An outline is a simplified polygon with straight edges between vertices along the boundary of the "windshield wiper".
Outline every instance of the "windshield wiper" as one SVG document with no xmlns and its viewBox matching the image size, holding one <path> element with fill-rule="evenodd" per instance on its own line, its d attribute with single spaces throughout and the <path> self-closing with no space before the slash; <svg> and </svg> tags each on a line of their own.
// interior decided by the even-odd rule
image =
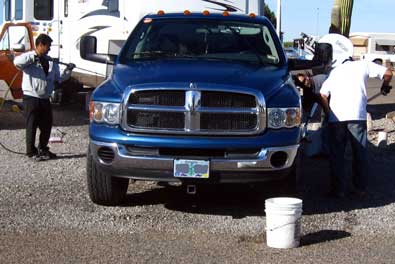
<svg viewBox="0 0 395 264">
<path fill-rule="evenodd" d="M 161 51 L 157 50 L 159 51 L 148 51 L 133 53 L 130 55 L 135 59 L 155 58 L 169 57 L 178 58 L 197 58 L 197 56 L 195 55 L 178 53 L 176 52 L 171 52 Z"/>
<path fill-rule="evenodd" d="M 161 50 L 156 50 L 154 51 L 146 51 L 133 53 L 129 54 L 135 59 L 137 59 L 133 57 L 136 56 L 141 56 L 138 58 L 149 58 L 164 57 L 168 56 L 173 57 L 177 54 L 173 52 L 159 51 Z"/>
<path fill-rule="evenodd" d="M 175 52 L 169 52 L 157 50 L 158 51 L 148 51 L 133 53 L 131 55 L 134 59 L 153 58 L 167 57 L 184 58 L 196 58 L 196 56 L 194 55 L 177 53 Z M 140 56 L 136 58 L 135 56 Z"/>
</svg>

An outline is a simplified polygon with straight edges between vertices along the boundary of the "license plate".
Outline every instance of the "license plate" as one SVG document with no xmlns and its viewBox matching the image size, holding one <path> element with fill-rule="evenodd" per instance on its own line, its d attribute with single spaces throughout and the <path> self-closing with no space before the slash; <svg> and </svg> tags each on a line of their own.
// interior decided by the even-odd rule
<svg viewBox="0 0 395 264">
<path fill-rule="evenodd" d="M 177 159 L 175 160 L 174 161 L 174 175 L 175 177 L 186 178 L 209 178 L 209 161 L 203 160 L 187 160 Z"/>
</svg>

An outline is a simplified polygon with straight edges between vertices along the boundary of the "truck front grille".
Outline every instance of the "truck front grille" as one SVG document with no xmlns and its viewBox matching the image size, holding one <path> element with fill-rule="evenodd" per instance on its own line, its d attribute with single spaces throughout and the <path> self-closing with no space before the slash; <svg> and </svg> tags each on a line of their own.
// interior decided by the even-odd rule
<svg viewBox="0 0 395 264">
<path fill-rule="evenodd" d="M 206 91 L 201 94 L 201 103 L 202 107 L 243 107 L 256 108 L 256 100 L 254 96 L 246 94 L 221 92 L 211 91 Z"/>
<path fill-rule="evenodd" d="M 212 130 L 228 130 L 232 131 L 245 130 L 252 130 L 256 127 L 257 121 L 257 115 L 248 114 L 228 113 L 230 114 L 224 113 L 201 113 L 201 129 Z"/>
<path fill-rule="evenodd" d="M 146 105 L 169 106 L 184 106 L 185 102 L 185 95 L 184 97 L 185 91 L 176 91 L 168 90 L 165 92 L 152 91 L 148 90 L 149 91 L 141 91 L 129 97 L 129 104 Z"/>
<path fill-rule="evenodd" d="M 137 128 L 158 129 L 183 129 L 184 125 L 184 113 L 170 112 L 161 112 L 143 111 L 140 110 L 136 111 L 128 111 L 128 124 L 130 124 Z"/>
<path fill-rule="evenodd" d="M 129 95 L 124 104 L 123 119 L 123 128 L 128 131 L 135 132 L 153 133 L 199 135 L 227 135 L 256 134 L 264 131 L 266 124 L 266 115 L 263 97 L 259 94 L 255 94 L 252 92 L 237 92 L 229 90 L 197 89 L 191 85 L 192 89 L 140 89 L 134 89 L 130 91 Z"/>
</svg>

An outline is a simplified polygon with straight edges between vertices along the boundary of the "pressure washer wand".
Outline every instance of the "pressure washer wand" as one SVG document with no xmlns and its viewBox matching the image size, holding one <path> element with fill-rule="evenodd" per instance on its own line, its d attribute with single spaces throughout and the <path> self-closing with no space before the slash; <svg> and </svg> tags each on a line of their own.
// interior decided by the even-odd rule
<svg viewBox="0 0 395 264">
<path fill-rule="evenodd" d="M 103 76 L 103 75 L 93 71 L 87 69 L 81 68 L 76 66 L 75 68 L 81 70 L 92 73 L 94 74 Z M 61 65 L 67 66 L 70 64 L 68 63 L 62 62 L 58 60 L 54 59 L 54 61 Z"/>
</svg>

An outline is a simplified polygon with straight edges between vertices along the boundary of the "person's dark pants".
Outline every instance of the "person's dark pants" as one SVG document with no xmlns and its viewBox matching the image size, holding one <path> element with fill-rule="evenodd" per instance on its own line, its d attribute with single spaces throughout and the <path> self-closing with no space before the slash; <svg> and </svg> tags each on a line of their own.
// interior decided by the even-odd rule
<svg viewBox="0 0 395 264">
<path fill-rule="evenodd" d="M 366 191 L 367 187 L 368 173 L 367 134 L 366 121 L 357 121 L 350 121 L 329 123 L 328 126 L 329 138 L 330 162 L 331 170 L 332 190 L 339 193 L 344 193 L 347 189 L 347 182 L 345 172 L 345 150 L 348 140 L 350 141 L 352 149 L 352 170 L 353 172 L 352 179 L 354 187 L 361 191 Z"/>
<path fill-rule="evenodd" d="M 35 154 L 40 150 L 48 150 L 48 144 L 51 132 L 53 119 L 52 116 L 52 108 L 49 99 L 42 99 L 30 96 L 23 95 L 23 100 L 24 110 L 26 129 L 26 154 L 31 156 Z M 38 150 L 35 146 L 35 141 L 37 129 L 38 127 L 40 131 Z"/>
</svg>

